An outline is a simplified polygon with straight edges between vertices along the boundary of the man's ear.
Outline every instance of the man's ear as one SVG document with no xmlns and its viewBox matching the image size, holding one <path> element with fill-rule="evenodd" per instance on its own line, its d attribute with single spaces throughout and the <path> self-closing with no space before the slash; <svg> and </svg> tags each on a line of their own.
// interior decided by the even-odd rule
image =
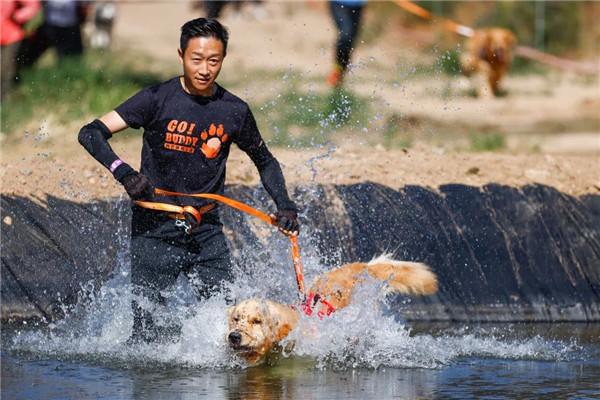
<svg viewBox="0 0 600 400">
<path fill-rule="evenodd" d="M 177 50 L 179 58 L 181 63 L 183 64 L 183 59 L 184 53 L 179 47 Z"/>
</svg>

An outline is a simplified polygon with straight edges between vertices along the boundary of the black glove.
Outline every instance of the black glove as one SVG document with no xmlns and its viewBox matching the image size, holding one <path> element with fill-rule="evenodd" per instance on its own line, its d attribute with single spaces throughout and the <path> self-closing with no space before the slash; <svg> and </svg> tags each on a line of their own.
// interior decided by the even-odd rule
<svg viewBox="0 0 600 400">
<path fill-rule="evenodd" d="M 134 200 L 147 199 L 152 199 L 154 192 L 154 188 L 152 184 L 148 178 L 144 175 L 135 171 L 131 172 L 119 180 L 124 187 L 130 198 Z"/>
<path fill-rule="evenodd" d="M 274 216 L 278 229 L 283 233 L 287 235 L 292 235 L 294 236 L 299 234 L 299 224 L 297 218 L 297 212 L 293 210 L 278 210 Z"/>
</svg>

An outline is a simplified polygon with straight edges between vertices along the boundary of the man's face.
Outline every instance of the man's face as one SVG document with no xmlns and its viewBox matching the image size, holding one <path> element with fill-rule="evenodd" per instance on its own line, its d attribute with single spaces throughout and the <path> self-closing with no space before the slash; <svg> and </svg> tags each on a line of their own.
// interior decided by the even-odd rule
<svg viewBox="0 0 600 400">
<path fill-rule="evenodd" d="M 195 95 L 210 96 L 213 92 L 213 85 L 220 72 L 224 58 L 224 50 L 223 43 L 218 39 L 211 37 L 196 37 L 188 40 L 188 45 L 184 53 L 180 48 L 178 51 L 183 67 L 185 84 L 190 93 Z"/>
</svg>

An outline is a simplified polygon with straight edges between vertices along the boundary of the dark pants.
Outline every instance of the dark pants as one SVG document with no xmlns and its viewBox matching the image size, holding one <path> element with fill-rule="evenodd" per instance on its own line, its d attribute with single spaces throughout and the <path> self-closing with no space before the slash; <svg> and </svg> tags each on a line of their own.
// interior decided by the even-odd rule
<svg viewBox="0 0 600 400">
<path fill-rule="evenodd" d="M 205 0 L 204 2 L 204 6 L 206 13 L 206 18 L 210 18 L 212 19 L 219 18 L 222 10 L 227 3 L 228 2 L 224 0 L 222 1 L 217 1 Z"/>
<path fill-rule="evenodd" d="M 59 60 L 67 56 L 80 56 L 83 52 L 83 46 L 82 42 L 81 29 L 79 25 L 71 27 L 59 27 L 44 24 L 32 36 L 23 41 L 19 50 L 18 59 L 18 63 L 20 67 L 30 67 L 42 56 L 45 51 L 52 47 L 56 49 Z"/>
<path fill-rule="evenodd" d="M 217 215 L 206 215 L 203 219 L 203 223 L 190 234 L 185 233 L 181 227 L 176 226 L 175 220 L 159 212 L 140 209 L 135 207 L 133 211 L 131 247 L 131 279 L 134 294 L 145 297 L 154 305 L 164 305 L 165 299 L 161 292 L 174 284 L 180 273 L 184 273 L 194 288 L 198 298 L 207 298 L 215 291 L 220 290 L 223 282 L 232 280 L 230 252 Z M 145 309 L 137 302 L 133 300 L 134 324 L 132 336 L 146 340 L 155 340 L 157 335 L 150 310 Z"/>
<path fill-rule="evenodd" d="M 357 36 L 359 29 L 363 7 L 362 5 L 352 6 L 344 5 L 334 2 L 330 2 L 330 7 L 331 13 L 338 30 L 338 36 L 336 44 L 336 63 L 345 71 L 350 62 L 354 42 Z"/>
</svg>

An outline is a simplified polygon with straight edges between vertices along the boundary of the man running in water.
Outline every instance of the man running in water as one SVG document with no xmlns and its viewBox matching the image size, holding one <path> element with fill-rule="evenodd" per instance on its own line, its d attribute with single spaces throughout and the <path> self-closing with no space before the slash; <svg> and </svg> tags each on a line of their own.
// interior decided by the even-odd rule
<svg viewBox="0 0 600 400">
<path fill-rule="evenodd" d="M 145 200 L 193 207 L 203 213 L 200 224 L 194 218 L 176 219 L 168 213 L 145 209 L 134 204 L 132 208 L 131 277 L 135 295 L 147 298 L 151 303 L 133 301 L 134 323 L 131 340 L 151 342 L 160 338 L 160 330 L 154 323 L 150 310 L 141 304 L 162 304 L 166 301 L 160 292 L 174 283 L 181 271 L 189 278 L 201 299 L 220 288 L 222 283 L 232 279 L 230 253 L 217 210 L 203 199 L 154 195 L 154 187 L 182 193 L 223 193 L 226 163 L 232 142 L 248 154 L 258 169 L 263 185 L 278 207 L 275 216 L 279 229 L 289 235 L 298 235 L 297 207 L 288 195 L 280 165 L 270 152 L 263 140 L 248 104 L 216 83 L 227 51 L 228 30 L 215 19 L 198 18 L 185 23 L 181 29 L 179 57 L 183 67 L 183 75 L 142 90 L 107 114 L 84 126 L 79 133 L 79 141 L 91 155 L 112 173 L 133 200 Z M 139 173 L 115 154 L 108 142 L 113 134 L 128 128 L 144 128 L 141 167 Z"/>
</svg>

